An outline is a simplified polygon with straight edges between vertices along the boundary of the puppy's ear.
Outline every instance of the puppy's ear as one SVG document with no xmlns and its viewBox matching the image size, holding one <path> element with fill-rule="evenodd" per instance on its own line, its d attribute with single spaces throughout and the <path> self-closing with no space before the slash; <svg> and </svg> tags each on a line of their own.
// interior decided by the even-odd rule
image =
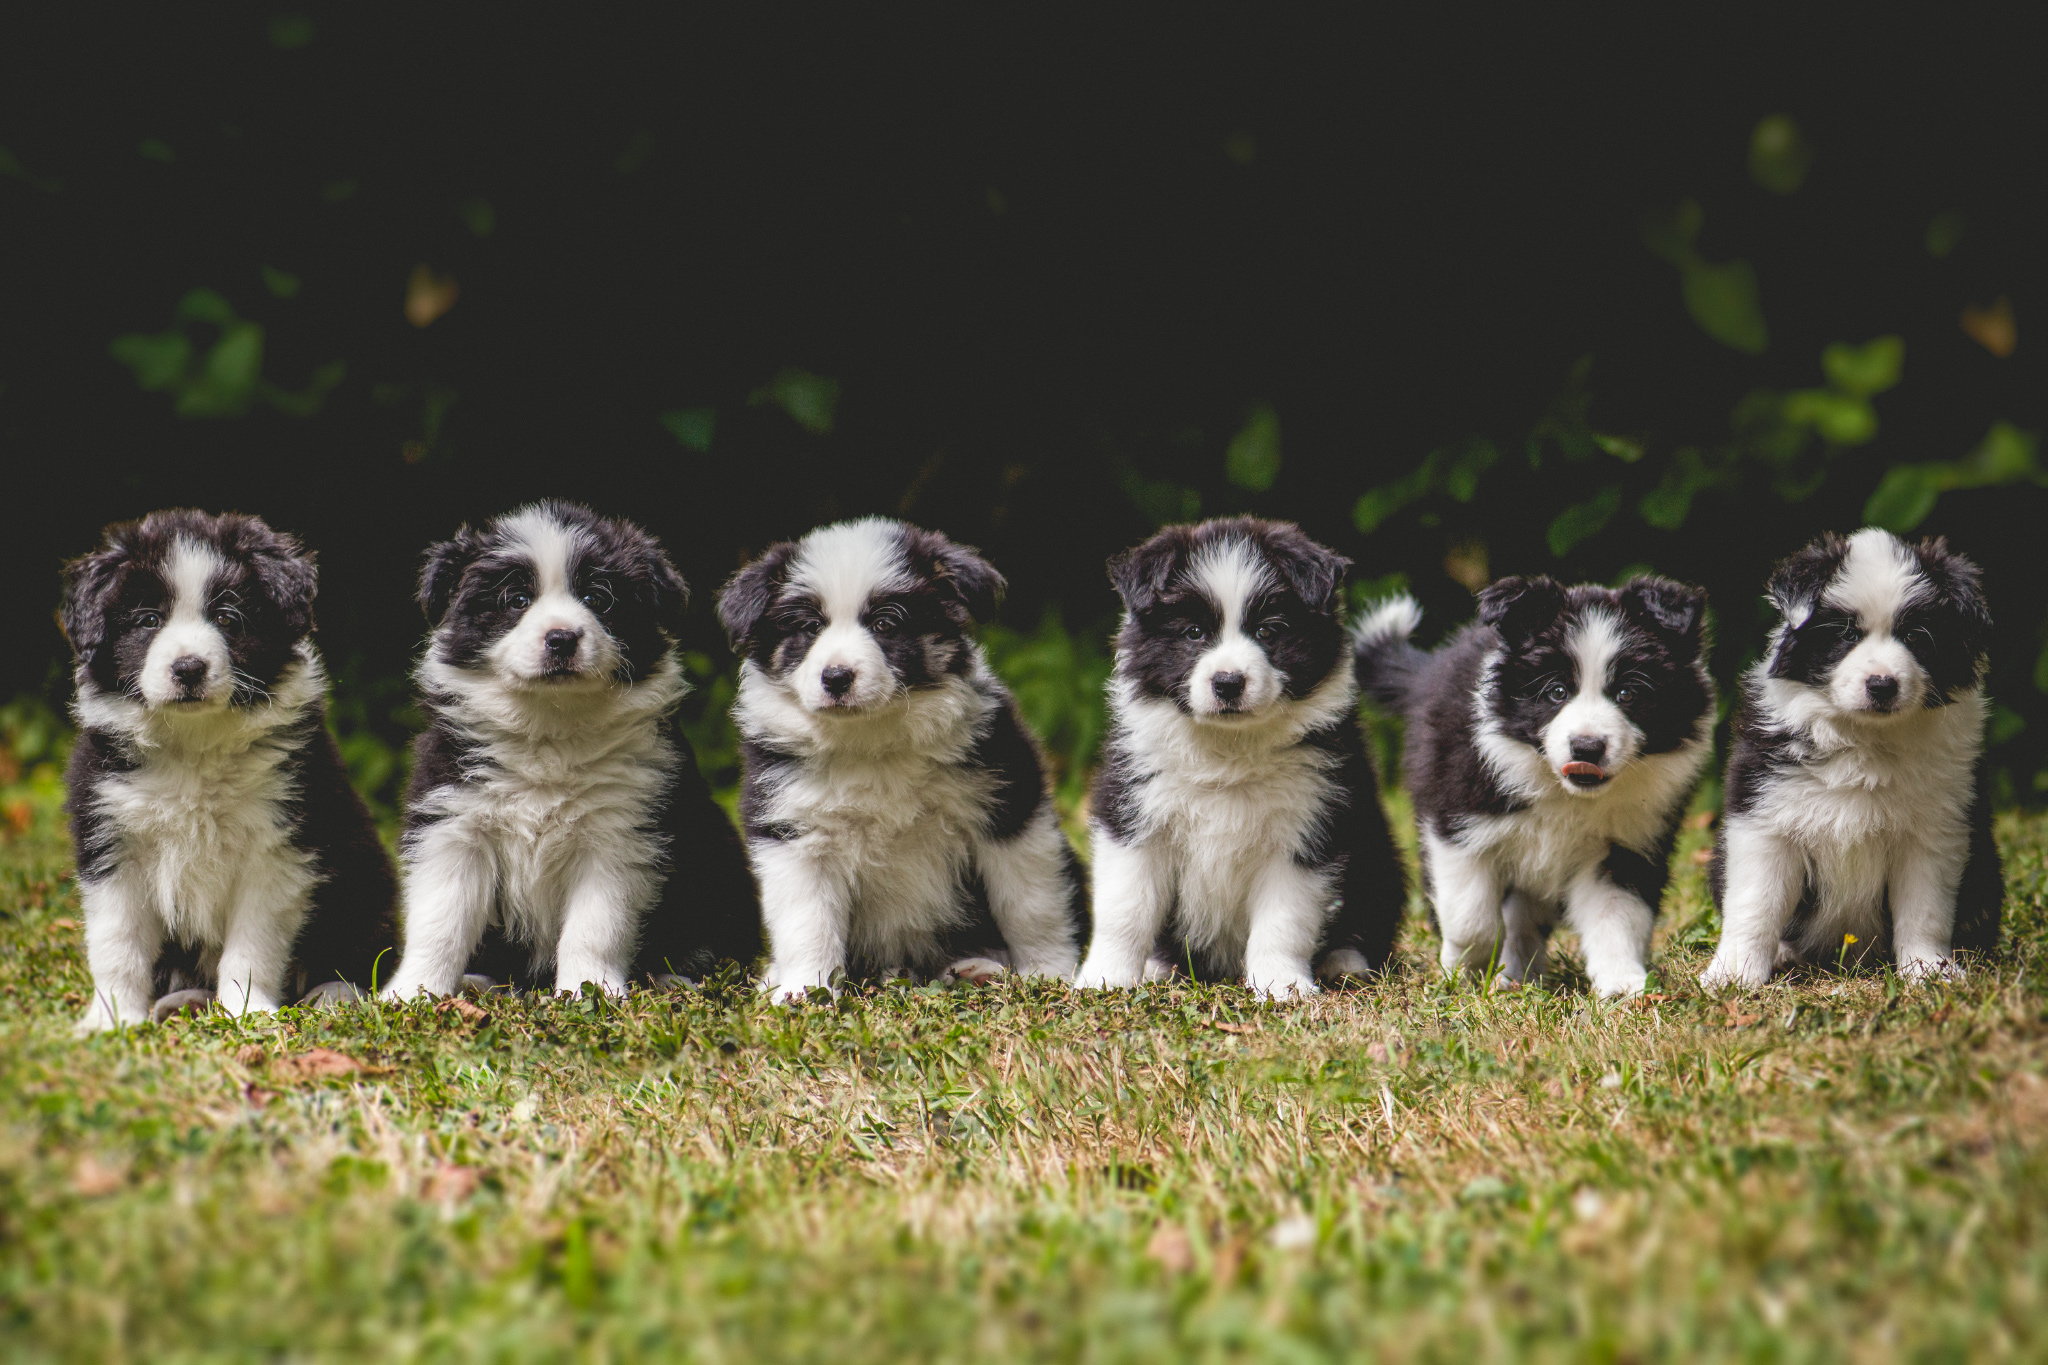
<svg viewBox="0 0 2048 1365">
<path fill-rule="evenodd" d="M 1177 573 L 1184 567 L 1191 551 L 1192 537 L 1187 526 L 1169 526 L 1139 545 L 1112 557 L 1107 564 L 1109 579 L 1130 612 L 1138 616 L 1151 609 Z"/>
<path fill-rule="evenodd" d="M 79 661 L 89 665 L 105 640 L 108 611 L 119 588 L 132 553 L 122 535 L 123 527 L 110 529 L 105 547 L 66 563 L 61 571 L 63 588 L 59 615 L 62 628 Z"/>
<path fill-rule="evenodd" d="M 417 590 L 417 600 L 431 627 L 437 627 L 450 606 L 465 572 L 482 552 L 482 538 L 465 523 L 452 539 L 431 545 L 424 557 Z"/>
<path fill-rule="evenodd" d="M 686 582 L 664 553 L 657 549 L 650 572 L 656 619 L 659 626 L 673 638 L 680 637 L 689 597 L 689 590 Z"/>
<path fill-rule="evenodd" d="M 1848 543 L 1839 535 L 1827 533 L 1779 564 L 1772 573 L 1767 588 L 1768 595 L 1789 626 L 1795 629 L 1803 625 L 1829 583 L 1840 569 L 1847 553 Z"/>
<path fill-rule="evenodd" d="M 919 548 L 932 562 L 940 580 L 951 584 L 972 620 L 985 623 L 994 617 L 1007 585 L 1001 574 L 972 547 L 959 545 L 940 533 L 921 532 L 922 541 Z"/>
<path fill-rule="evenodd" d="M 1931 538 L 1910 547 L 1924 576 L 1933 589 L 1936 606 L 1954 617 L 1960 627 L 1961 639 L 1972 659 L 1983 652 L 1992 623 L 1987 600 L 1982 588 L 1981 571 L 1971 560 L 1950 550 L 1944 538 Z"/>
<path fill-rule="evenodd" d="M 1352 561 L 1315 541 L 1291 524 L 1283 523 L 1262 535 L 1265 550 L 1298 597 L 1313 610 L 1329 614 L 1337 609 L 1339 595 Z"/>
<path fill-rule="evenodd" d="M 795 542 L 782 542 L 770 547 L 764 554 L 738 571 L 720 592 L 717 603 L 717 613 L 735 653 L 745 654 L 763 617 L 772 605 L 786 578 L 787 568 L 797 548 Z"/>
<path fill-rule="evenodd" d="M 1625 615 L 1678 649 L 1685 658 L 1697 657 L 1704 643 L 1707 597 L 1702 590 L 1658 576 L 1641 576 L 1628 581 L 1621 590 L 1621 602 Z"/>
<path fill-rule="evenodd" d="M 1548 576 L 1531 577 L 1507 577 L 1492 583 L 1479 594 L 1479 618 L 1483 624 L 1494 628 L 1509 644 L 1518 644 L 1530 638 L 1554 622 L 1565 608 L 1564 590 Z"/>
<path fill-rule="evenodd" d="M 313 627 L 313 603 L 317 590 L 317 569 L 314 556 L 295 537 L 275 531 L 259 518 L 230 515 L 222 517 L 222 536 L 232 550 L 246 557 L 258 585 L 279 610 L 287 633 L 294 640 L 305 635 Z"/>
</svg>

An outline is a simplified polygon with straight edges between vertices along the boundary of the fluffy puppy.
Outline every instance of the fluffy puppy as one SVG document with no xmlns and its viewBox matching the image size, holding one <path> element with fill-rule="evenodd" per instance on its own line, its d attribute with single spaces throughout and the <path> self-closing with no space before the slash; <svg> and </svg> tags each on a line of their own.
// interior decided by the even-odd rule
<svg viewBox="0 0 2048 1365">
<path fill-rule="evenodd" d="M 686 586 L 655 540 L 637 527 L 568 503 L 546 502 L 523 508 L 429 548 L 418 596 L 433 632 L 416 675 L 429 726 L 419 737 L 404 822 L 405 952 L 386 996 L 452 993 L 468 973 L 571 992 L 590 982 L 617 994 L 632 980 L 704 972 L 723 959 L 751 965 L 760 947 L 756 896 L 735 831 L 715 802 L 672 715 L 687 690 L 672 641 Z"/>
<path fill-rule="evenodd" d="M 1097 928 L 1078 983 L 1095 987 L 1124 987 L 1183 967 L 1203 979 L 1239 979 L 1264 995 L 1316 992 L 1316 980 L 1379 969 L 1390 954 L 1406 895 L 1357 717 L 1357 687 L 1338 610 L 1348 562 L 1290 524 L 1241 518 L 1170 527 L 1109 562 L 1110 577 L 1125 607 L 1109 694 L 1110 728 L 1092 799 L 1093 892 Z"/>
<path fill-rule="evenodd" d="M 1408 643 L 1421 615 L 1413 600 L 1398 598 L 1377 608 L 1357 631 L 1357 663 L 1370 696 L 1405 718 L 1405 776 L 1414 801 L 1426 884 L 1442 939 L 1441 960 L 1446 973 L 1496 969 L 1501 983 L 1515 983 L 1543 970 L 1549 934 L 1561 917 L 1580 937 L 1593 990 L 1608 997 L 1640 992 L 1676 828 L 1710 750 L 1716 695 L 1705 665 L 1705 594 L 1662 578 L 1638 577 L 1619 588 L 1568 587 L 1537 577 L 1500 579 L 1479 594 L 1479 619 L 1431 654 Z"/>
<path fill-rule="evenodd" d="M 170 510 L 108 528 L 101 548 L 65 566 L 62 620 L 76 657 L 74 714 L 80 730 L 67 775 L 94 997 L 78 1027 L 86 1033 L 142 1021 L 165 992 L 216 990 L 219 1003 L 236 1016 L 302 999 L 312 987 L 326 998 L 369 986 L 374 962 L 393 943 L 394 878 L 370 817 L 351 787 L 325 721 L 325 675 L 311 638 L 316 577 L 312 555 L 253 516 Z"/>
<path fill-rule="evenodd" d="M 760 885 L 771 957 L 763 987 L 780 999 L 797 999 L 843 972 L 856 978 L 905 972 L 979 977 L 1001 969 L 1065 979 L 1074 971 L 1086 903 L 1078 866 L 1056 819 L 1037 742 L 968 630 L 994 613 L 1004 581 L 977 553 L 936 533 L 874 517 L 820 528 L 796 542 L 778 544 L 733 577 L 718 610 L 742 662 L 734 715 L 742 736 L 744 829 Z"/>
<path fill-rule="evenodd" d="M 1881 529 L 1867 528 L 1850 537 L 1824 536 L 1783 563 L 1770 579 L 1768 594 L 1782 616 L 1763 659 L 1745 676 L 1725 782 L 1726 809 L 1711 869 L 1711 885 L 1723 915 L 1722 937 L 1702 985 L 1760 986 L 1780 964 L 1889 952 L 1908 979 L 1960 976 L 1951 949 L 1990 950 L 1998 939 L 2004 890 L 1983 774 L 1985 643 L 1992 625 L 1975 566 L 1937 539 L 1910 545 Z"/>
</svg>

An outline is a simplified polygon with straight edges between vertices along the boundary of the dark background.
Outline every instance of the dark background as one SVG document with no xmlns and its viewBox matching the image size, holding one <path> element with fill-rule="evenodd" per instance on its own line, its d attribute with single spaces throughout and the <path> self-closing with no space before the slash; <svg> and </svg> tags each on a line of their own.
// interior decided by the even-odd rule
<svg viewBox="0 0 2048 1365">
<path fill-rule="evenodd" d="M 7 493 L 0 693 L 64 698 L 56 571 L 108 522 L 174 503 L 259 512 L 319 550 L 322 641 L 364 745 L 403 741 L 403 673 L 423 631 L 409 592 L 421 549 L 459 524 L 547 494 L 635 517 L 660 535 L 694 586 L 697 670 L 723 669 L 710 591 L 748 555 L 831 517 L 899 513 L 984 547 L 1012 583 L 1005 625 L 1097 661 L 1114 608 L 1101 562 L 1170 516 L 1249 510 L 1293 518 L 1358 561 L 1362 579 L 1404 574 L 1440 631 L 1469 614 L 1471 567 L 1605 579 L 1640 564 L 1708 585 L 1718 603 L 1722 681 L 1755 651 L 1767 566 L 1820 529 L 1852 529 L 1889 466 L 1964 457 L 1997 421 L 2043 428 L 2042 347 L 2029 331 L 2048 240 L 2038 45 L 2022 38 L 2021 11 L 1686 12 L 1683 21 L 1442 8 L 1366 20 L 1274 6 L 1069 13 L 892 7 L 171 6 L 8 6 L 0 35 L 0 455 Z M 2005 795 L 2029 800 L 2048 751 L 2048 706 L 2034 679 L 2044 623 L 2043 492 L 2029 465 L 1989 488 L 1945 493 L 1915 533 L 1944 533 L 1986 565 L 1999 627 L 1993 677 Z M 1874 399 L 1875 440 L 1802 452 L 1796 499 L 1730 422 L 1740 400 L 1821 387 L 1823 346 L 1902 337 L 1902 380 Z M 188 291 L 204 287 L 263 330 L 262 389 L 236 389 L 241 415 L 184 416 L 109 352 L 117 337 L 165 335 Z M 1770 342 L 1754 355 L 1717 341 L 1687 312 L 1676 268 L 1646 246 L 1642 222 L 1690 197 L 1702 206 L 1701 259 L 1753 264 Z M 1499 453 L 1474 486 L 1432 488 L 1365 535 L 1352 514 L 1359 497 L 1481 437 Z M 1722 453 L 1725 477 L 1671 530 L 1634 510 L 1687 448 Z M 1814 156 L 1796 191 L 1774 193 L 1751 176 L 1751 130 L 1771 114 L 1792 116 Z M 1278 478 L 1230 481 L 1225 447 L 1259 408 L 1278 418 Z M 2019 319 L 2019 347 L 1998 357 L 1958 326 L 1960 310 L 2004 296 Z M 458 302 L 423 328 L 403 308 L 419 265 L 459 282 Z M 1623 490 L 1605 525 L 1557 553 L 1554 519 L 1607 487 Z M 828 430 L 772 394 L 790 372 L 838 385 Z M 712 410 L 709 449 L 691 449 L 660 415 Z M 306 416 L 285 408 L 333 361 L 346 375 Z M 1941 214 L 1964 226 L 1945 256 L 1929 247 Z M 265 285 L 265 266 L 299 282 L 290 298 Z M 181 324 L 202 358 L 215 325 Z"/>
</svg>

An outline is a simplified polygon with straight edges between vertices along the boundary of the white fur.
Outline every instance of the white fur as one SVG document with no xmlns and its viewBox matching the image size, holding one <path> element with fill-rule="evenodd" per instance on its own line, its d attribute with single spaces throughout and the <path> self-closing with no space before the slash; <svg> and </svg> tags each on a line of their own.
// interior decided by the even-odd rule
<svg viewBox="0 0 2048 1365">
<path fill-rule="evenodd" d="M 1610 771 L 1622 769 L 1636 757 L 1644 736 L 1608 693 L 1615 682 L 1614 669 L 1625 645 L 1624 627 L 1610 612 L 1596 609 L 1577 622 L 1566 640 L 1565 651 L 1575 661 L 1578 690 L 1543 730 L 1543 752 L 1568 792 L 1584 799 L 1598 799 L 1605 787 L 1580 787 L 1562 778 L 1561 768 L 1575 760 L 1570 747 L 1574 739 L 1596 739 L 1606 746 L 1600 765 Z"/>
<path fill-rule="evenodd" d="M 1337 897 L 1327 873 L 1299 867 L 1294 854 L 1311 840 L 1335 793 L 1329 773 L 1339 760 L 1327 751 L 1299 743 L 1306 735 L 1353 714 L 1358 689 L 1352 668 L 1339 666 L 1316 690 L 1298 701 L 1280 697 L 1256 715 L 1224 720 L 1187 715 L 1169 699 L 1147 697 L 1120 675 L 1109 685 L 1110 708 L 1126 735 L 1138 808 L 1137 827 L 1130 841 L 1120 841 L 1099 824 L 1093 829 L 1095 935 L 1077 982 L 1086 987 L 1126 987 L 1157 976 L 1164 965 L 1149 960 L 1168 912 L 1178 903 L 1180 930 L 1191 947 L 1241 965 L 1248 985 L 1267 996 L 1317 991 L 1311 957 Z M 1347 958 L 1338 972 L 1357 968 Z"/>
<path fill-rule="evenodd" d="M 1353 635 L 1356 648 L 1363 650 L 1385 643 L 1407 641 L 1421 624 L 1422 614 L 1419 604 L 1411 597 L 1400 595 L 1384 600 L 1372 607 L 1356 626 Z"/>
<path fill-rule="evenodd" d="M 296 795 L 282 769 L 297 749 L 293 731 L 324 690 L 324 671 L 310 643 L 302 642 L 268 697 L 245 707 L 164 703 L 103 694 L 80 668 L 75 713 L 80 725 L 116 735 L 138 761 L 133 771 L 102 777 L 77 797 L 114 828 L 116 842 L 111 873 L 82 882 L 87 957 L 94 976 L 94 997 L 78 1027 L 84 1033 L 144 1021 L 153 1005 L 153 966 L 167 938 L 198 946 L 204 968 L 218 973 L 218 1002 L 232 1014 L 274 1009 L 281 1002 L 292 949 L 319 879 L 308 855 L 294 846 L 285 806 Z M 182 543 L 172 558 L 175 609 L 170 619 L 188 632 L 174 648 L 204 647 L 204 633 L 183 610 L 195 583 L 203 596 L 205 554 Z"/>
<path fill-rule="evenodd" d="M 804 659 L 781 681 L 810 710 L 856 709 L 876 705 L 899 695 L 903 691 L 877 641 L 862 622 L 861 614 L 873 594 L 910 586 L 910 577 L 897 552 L 897 525 L 884 519 L 870 518 L 821 528 L 805 538 L 790 568 L 789 587 L 816 595 L 824 624 Z M 852 667 L 855 676 L 848 691 L 837 699 L 824 690 L 822 676 L 826 667 Z"/>
<path fill-rule="evenodd" d="M 534 575 L 533 600 L 514 627 L 493 643 L 486 658 L 493 671 L 508 679 L 538 682 L 548 678 L 551 661 L 545 644 L 551 631 L 570 630 L 579 636 L 575 654 L 565 661 L 579 673 L 593 677 L 608 675 L 620 662 L 619 649 L 595 612 L 579 598 L 569 570 L 584 539 L 584 531 L 559 521 L 538 507 L 513 513 L 498 524 L 499 536 L 531 565 Z"/>
<path fill-rule="evenodd" d="M 1260 622 L 1246 619 L 1250 605 L 1273 585 L 1271 571 L 1251 546 L 1241 541 L 1227 541 L 1200 551 L 1189 565 L 1185 576 L 1220 608 L 1220 619 L 1214 639 L 1198 658 L 1188 678 L 1188 704 L 1197 716 L 1218 717 L 1227 703 L 1242 708 L 1226 717 L 1227 721 L 1256 717 L 1280 698 L 1289 679 L 1274 666 L 1253 635 Z M 1243 694 L 1229 703 L 1214 690 L 1217 673 L 1235 673 L 1242 677 Z"/>
<path fill-rule="evenodd" d="M 170 600 L 164 604 L 164 622 L 152 639 L 137 680 L 143 703 L 152 707 L 169 705 L 221 707 L 227 705 L 234 688 L 231 657 L 226 639 L 210 617 L 208 585 L 226 566 L 214 547 L 183 537 L 170 548 L 163 575 L 171 592 Z M 170 673 L 173 662 L 194 657 L 208 665 L 198 701 L 181 700 L 186 694 Z"/>
</svg>

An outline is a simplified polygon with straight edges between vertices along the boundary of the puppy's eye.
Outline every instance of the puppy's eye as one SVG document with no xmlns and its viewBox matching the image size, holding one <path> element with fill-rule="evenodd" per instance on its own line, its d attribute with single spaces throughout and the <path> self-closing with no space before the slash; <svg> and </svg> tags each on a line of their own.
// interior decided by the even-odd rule
<svg viewBox="0 0 2048 1365">
<path fill-rule="evenodd" d="M 1855 626 L 1848 626 L 1843 628 L 1841 637 L 1845 643 L 1853 644 L 1863 639 L 1863 632 Z"/>
<path fill-rule="evenodd" d="M 885 608 L 874 613 L 869 620 L 869 630 L 878 635 L 889 635 L 901 629 L 905 623 L 904 615 L 899 609 Z"/>
<path fill-rule="evenodd" d="M 1279 636 L 1285 630 L 1285 621 L 1277 619 L 1273 619 L 1261 623 L 1254 631 L 1254 636 L 1258 641 L 1267 642 Z"/>
<path fill-rule="evenodd" d="M 240 614 L 230 609 L 221 609 L 212 613 L 211 619 L 213 624 L 224 633 L 232 633 L 240 623 Z"/>
<path fill-rule="evenodd" d="M 504 606 L 514 611 L 523 611 L 532 605 L 532 595 L 523 590 L 508 590 L 500 597 Z"/>
<path fill-rule="evenodd" d="M 594 581 L 586 587 L 580 595 L 581 602 L 594 613 L 601 615 L 609 610 L 615 602 L 614 594 L 604 582 Z"/>
<path fill-rule="evenodd" d="M 1184 639 L 1194 642 L 1200 642 L 1208 639 L 1208 630 L 1204 627 L 1194 623 L 1184 627 L 1181 633 Z"/>
<path fill-rule="evenodd" d="M 785 632 L 793 636 L 817 634 L 822 628 L 822 622 L 816 618 L 807 616 L 796 616 L 781 619 L 780 623 Z"/>
<path fill-rule="evenodd" d="M 1615 690 L 1613 695 L 1616 702 L 1625 705 L 1635 701 L 1640 694 L 1639 689 L 1632 685 L 1623 685 Z"/>
<path fill-rule="evenodd" d="M 144 610 L 136 613 L 133 619 L 134 624 L 138 629 L 149 630 L 159 629 L 164 621 L 161 614 L 155 611 Z"/>
<path fill-rule="evenodd" d="M 1562 704 L 1568 701 L 1571 695 L 1569 689 L 1561 684 L 1552 684 L 1543 693 L 1544 699 L 1555 704 Z"/>
</svg>

